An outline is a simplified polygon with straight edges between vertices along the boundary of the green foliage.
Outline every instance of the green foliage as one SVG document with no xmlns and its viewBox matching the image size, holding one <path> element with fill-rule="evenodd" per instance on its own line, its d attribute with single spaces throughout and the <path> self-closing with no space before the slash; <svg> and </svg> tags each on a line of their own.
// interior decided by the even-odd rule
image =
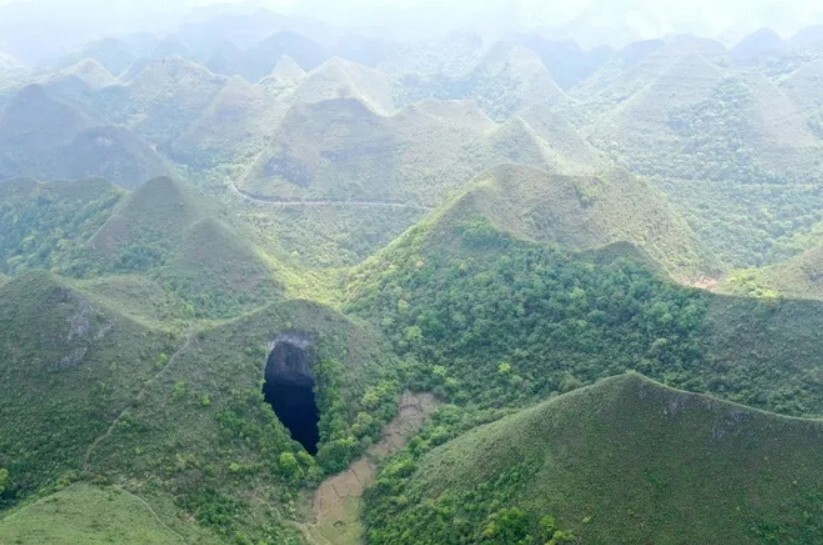
<svg viewBox="0 0 823 545">
<path fill-rule="evenodd" d="M 681 178 L 694 178 L 746 184 L 751 183 L 771 183 L 779 181 L 756 164 L 756 151 L 752 148 L 749 113 L 753 99 L 751 90 L 736 78 L 723 79 L 714 89 L 710 97 L 698 103 L 672 110 L 669 115 L 669 127 L 684 140 L 684 155 L 692 160 L 676 164 L 676 170 L 666 174 Z"/>
<path fill-rule="evenodd" d="M 184 522 L 159 507 L 162 503 L 155 504 L 154 510 L 139 497 L 115 488 L 100 487 L 79 483 L 6 515 L 0 524 L 0 542 L 5 544 L 28 545 L 40 545 L 46 543 L 58 545 L 74 545 L 80 543 L 91 545 L 104 545 L 114 543 L 130 543 L 150 545 L 178 545 L 184 540 L 211 545 L 221 543 L 211 532 L 200 528 L 190 522 Z"/>
<path fill-rule="evenodd" d="M 407 379 L 412 387 L 439 392 L 459 404 L 474 404 L 484 407 L 517 406 L 591 383 L 598 379 L 632 369 L 673 386 L 714 393 L 732 400 L 793 415 L 822 413 L 820 363 L 809 356 L 819 350 L 818 338 L 804 333 L 815 329 L 820 321 L 817 304 L 726 298 L 680 286 L 659 277 L 633 260 L 612 256 L 609 252 L 572 255 L 550 247 L 517 241 L 503 236 L 505 252 L 498 251 L 499 244 L 479 250 L 472 240 L 464 240 L 462 227 L 457 226 L 457 241 L 438 239 L 439 251 L 428 251 L 429 237 L 443 237 L 439 230 L 413 232 L 379 259 L 368 263 L 350 293 L 346 308 L 380 326 L 400 354 L 417 362 Z M 751 349 L 734 350 L 738 342 Z M 788 361 L 780 352 L 795 354 Z M 750 327 L 732 326 L 746 322 Z"/>
<path fill-rule="evenodd" d="M 634 374 L 611 378 L 463 433 L 443 446 L 426 445 L 442 422 L 454 422 L 453 415 L 440 415 L 407 450 L 386 465 L 366 499 L 367 542 L 371 544 L 512 543 L 536 544 L 585 543 L 635 544 L 651 541 L 665 543 L 721 541 L 728 544 L 813 543 L 823 521 L 819 505 L 823 483 L 818 472 L 822 422 L 780 417 L 697 395 L 672 390 Z"/>
<path fill-rule="evenodd" d="M 8 469 L 4 468 L 0 468 L 0 496 L 9 489 L 10 485 L 10 480 L 9 473 Z"/>
<path fill-rule="evenodd" d="M 465 228 L 459 231 L 467 250 L 455 255 L 436 253 L 424 256 L 411 252 L 397 260 L 350 300 L 348 309 L 382 324 L 399 352 L 436 365 L 433 373 L 421 371 L 414 377 L 417 388 L 444 389 L 459 403 L 519 404 L 567 388 L 571 378 L 587 382 L 628 369 L 641 368 L 658 376 L 674 378 L 689 371 L 699 354 L 700 327 L 707 308 L 701 295 L 660 280 L 635 263 L 621 260 L 599 267 L 549 248 L 520 243 L 486 227 L 484 240 L 495 240 L 491 249 L 506 248 L 505 254 L 475 254 L 478 228 L 472 227 L 467 240 Z M 408 301 L 408 309 L 400 311 L 397 300 Z"/>
<path fill-rule="evenodd" d="M 87 274 L 95 270 L 94 260 L 88 256 L 85 243 L 103 224 L 115 205 L 122 198 L 122 193 L 105 181 L 98 179 L 43 184 L 28 180 L 6 182 L 0 189 L 0 271 L 12 274 L 34 269 L 53 270 L 76 276 Z"/>
</svg>

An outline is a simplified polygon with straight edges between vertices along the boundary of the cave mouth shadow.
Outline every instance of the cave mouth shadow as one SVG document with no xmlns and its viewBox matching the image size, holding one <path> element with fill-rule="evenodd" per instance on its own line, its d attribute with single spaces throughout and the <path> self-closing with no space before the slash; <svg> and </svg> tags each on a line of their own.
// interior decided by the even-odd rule
<svg viewBox="0 0 823 545">
<path fill-rule="evenodd" d="M 264 399 L 273 409 L 278 418 L 290 432 L 293 439 L 301 444 L 309 454 L 316 455 L 319 436 L 318 424 L 319 416 L 313 389 L 314 383 L 309 354 L 305 348 L 287 341 L 278 341 L 275 345 L 267 361 L 263 389 Z"/>
</svg>

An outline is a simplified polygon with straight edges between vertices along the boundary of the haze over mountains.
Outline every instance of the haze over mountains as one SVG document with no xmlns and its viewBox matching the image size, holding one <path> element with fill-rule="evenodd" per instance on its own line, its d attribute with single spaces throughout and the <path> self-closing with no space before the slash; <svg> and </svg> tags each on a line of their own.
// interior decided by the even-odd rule
<svg viewBox="0 0 823 545">
<path fill-rule="evenodd" d="M 812 544 L 823 532 L 823 463 L 819 454 L 823 411 L 823 245 L 823 27 L 814 3 L 750 3 L 746 12 L 719 6 L 704 17 L 649 1 L 548 7 L 532 2 L 465 6 L 450 20 L 456 5 L 358 4 L 296 3 L 276 11 L 250 1 L 235 5 L 108 3 L 81 25 L 68 25 L 95 4 L 0 1 L 0 543 L 166 543 L 254 545 L 663 543 Z"/>
</svg>

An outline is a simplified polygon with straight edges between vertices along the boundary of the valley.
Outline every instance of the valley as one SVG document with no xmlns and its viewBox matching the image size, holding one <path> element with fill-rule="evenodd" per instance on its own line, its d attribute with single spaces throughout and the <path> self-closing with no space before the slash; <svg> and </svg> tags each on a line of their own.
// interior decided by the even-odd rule
<svg viewBox="0 0 823 545">
<path fill-rule="evenodd" d="M 0 544 L 133 543 L 139 545 L 599 545 L 642 544 L 815 545 L 823 535 L 823 131 L 823 32 L 819 25 L 783 33 L 763 28 L 735 39 L 698 31 L 588 43 L 571 39 L 601 25 L 591 13 L 562 30 L 518 25 L 500 33 L 484 27 L 414 35 L 410 9 L 408 26 L 370 28 L 238 5 L 202 7 L 199 15 L 154 31 L 92 37 L 48 55 L 7 28 L 0 40 Z M 0 15 L 26 11 L 16 0 L 0 7 Z"/>
</svg>

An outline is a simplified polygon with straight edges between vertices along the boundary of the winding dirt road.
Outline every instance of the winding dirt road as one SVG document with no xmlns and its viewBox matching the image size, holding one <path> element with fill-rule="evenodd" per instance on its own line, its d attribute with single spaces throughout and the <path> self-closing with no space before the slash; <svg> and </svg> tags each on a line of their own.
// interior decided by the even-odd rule
<svg viewBox="0 0 823 545">
<path fill-rule="evenodd" d="M 232 193 L 244 200 L 260 204 L 284 207 L 363 207 L 386 208 L 401 208 L 425 211 L 430 211 L 434 208 L 408 203 L 390 201 L 336 200 L 285 200 L 274 198 L 255 196 L 240 190 L 233 182 L 230 186 Z"/>
</svg>

